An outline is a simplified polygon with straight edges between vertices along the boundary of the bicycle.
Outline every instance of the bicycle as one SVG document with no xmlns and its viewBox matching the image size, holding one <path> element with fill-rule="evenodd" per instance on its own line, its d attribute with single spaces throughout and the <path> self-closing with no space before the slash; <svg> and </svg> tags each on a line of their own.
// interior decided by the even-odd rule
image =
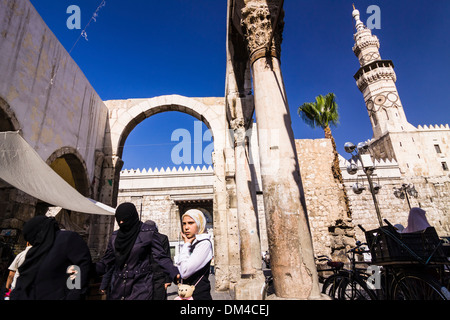
<svg viewBox="0 0 450 320">
<path fill-rule="evenodd" d="M 273 276 L 270 274 L 265 275 L 265 282 L 261 289 L 262 300 L 267 300 L 267 297 L 275 293 L 273 280 Z M 335 275 L 344 265 L 345 263 L 332 261 L 331 259 L 324 255 L 314 258 L 319 261 L 327 261 L 327 265 L 331 268 L 318 270 L 319 272 L 332 271 Z M 327 279 L 323 277 L 319 277 L 319 282 L 325 282 L 323 286 L 324 290 L 321 292 L 333 297 L 337 291 L 338 286 L 338 282 L 331 280 L 331 279 L 327 281 Z"/>
<path fill-rule="evenodd" d="M 366 273 L 366 269 L 356 267 L 358 263 L 355 256 L 367 252 L 361 248 L 364 244 L 358 241 L 355 248 L 347 251 L 347 254 L 351 253 L 351 256 L 346 255 L 350 261 L 350 269 L 344 269 L 344 263 L 333 261 L 325 256 L 321 256 L 315 259 L 319 261 L 327 260 L 327 264 L 331 269 L 319 270 L 320 271 L 332 271 L 333 274 L 324 279 L 322 290 L 322 293 L 326 294 L 335 300 L 376 300 L 377 298 L 376 294 L 368 287 L 367 282 L 370 276 Z"/>
<path fill-rule="evenodd" d="M 267 300 L 267 297 L 275 293 L 273 281 L 273 277 L 272 275 L 268 275 L 266 276 L 265 277 L 265 282 L 263 286 L 262 287 L 261 292 L 262 300 Z"/>
<path fill-rule="evenodd" d="M 351 269 L 345 271 L 345 277 L 343 277 L 338 289 L 338 300 L 377 300 L 378 297 L 376 292 L 369 283 L 370 276 L 367 272 L 367 267 L 363 268 L 358 268 L 357 265 L 360 264 L 368 265 L 368 263 L 364 261 L 357 261 L 356 256 L 370 251 L 361 248 L 368 244 L 357 241 L 356 243 L 356 247 L 347 251 L 347 256 L 350 262 Z"/>
<path fill-rule="evenodd" d="M 381 280 L 381 286 L 378 297 L 384 300 L 450 300 L 448 272 L 446 272 L 449 262 L 442 250 L 442 243 L 439 239 L 434 228 L 428 228 L 420 233 L 402 234 L 397 233 L 391 223 L 385 219 L 387 225 L 371 231 L 367 231 L 359 225 L 366 237 L 372 257 L 372 264 L 382 267 Z"/>
<path fill-rule="evenodd" d="M 338 298 L 337 294 L 339 286 L 342 280 L 342 276 L 340 273 L 344 266 L 343 262 L 336 261 L 332 261 L 327 255 L 322 255 L 315 258 L 318 262 L 327 261 L 326 264 L 329 268 L 324 269 L 318 267 L 319 281 L 321 283 L 323 283 L 322 289 L 322 293 L 328 295 L 333 299 L 337 300 Z M 320 275 L 324 273 L 332 271 L 332 275 L 327 277 Z"/>
</svg>

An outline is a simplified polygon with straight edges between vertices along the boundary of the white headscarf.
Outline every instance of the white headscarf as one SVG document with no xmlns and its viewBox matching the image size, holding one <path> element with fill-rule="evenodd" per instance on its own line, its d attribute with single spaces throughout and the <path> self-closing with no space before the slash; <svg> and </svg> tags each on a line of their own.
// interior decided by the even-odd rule
<svg viewBox="0 0 450 320">
<path fill-rule="evenodd" d="M 408 219 L 408 226 L 401 232 L 404 233 L 410 233 L 424 230 L 429 227 L 431 227 L 431 225 L 429 224 L 425 215 L 426 213 L 423 209 L 415 207 L 410 210 L 410 211 Z"/>
<path fill-rule="evenodd" d="M 196 234 L 201 234 L 205 231 L 206 223 L 206 219 L 204 215 L 200 210 L 196 209 L 191 209 L 184 213 L 182 217 L 183 220 L 184 216 L 188 216 L 192 218 L 196 223 L 198 228 L 198 233 Z"/>
</svg>

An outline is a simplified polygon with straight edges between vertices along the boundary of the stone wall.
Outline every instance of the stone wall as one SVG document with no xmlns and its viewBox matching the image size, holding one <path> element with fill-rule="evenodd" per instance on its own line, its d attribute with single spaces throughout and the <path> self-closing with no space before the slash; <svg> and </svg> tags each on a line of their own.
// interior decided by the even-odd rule
<svg viewBox="0 0 450 320">
<path fill-rule="evenodd" d="M 306 202 L 316 255 L 332 255 L 334 251 L 353 246 L 356 239 L 365 243 L 365 236 L 358 226 L 360 224 L 367 230 L 377 229 L 379 225 L 373 199 L 370 192 L 367 179 L 361 167 L 356 175 L 350 176 L 346 170 L 348 162 L 340 156 L 340 165 L 352 215 L 350 220 L 346 219 L 345 208 L 339 184 L 334 181 L 331 171 L 332 153 L 331 142 L 325 139 L 315 140 L 296 140 L 298 154 Z M 423 208 L 427 213 L 427 218 L 430 224 L 435 227 L 440 236 L 450 236 L 450 214 L 449 210 L 450 202 L 450 179 L 445 175 L 433 177 L 403 177 L 396 161 L 382 160 L 376 160 L 373 180 L 382 187 L 376 197 L 380 210 L 382 218 L 388 220 L 393 224 L 399 223 L 406 227 L 409 211 L 407 200 L 398 199 L 394 196 L 393 187 L 399 187 L 404 183 L 413 183 L 419 194 L 417 198 L 410 198 L 411 205 Z M 357 181 L 364 184 L 367 189 L 357 196 L 352 190 L 352 186 Z"/>
<path fill-rule="evenodd" d="M 0 6 L 0 115 L 6 114 L 6 122 L 13 123 L 13 130 L 19 130 L 23 138 L 30 144 L 43 160 L 49 164 L 60 156 L 71 157 L 75 156 L 83 169 L 71 167 L 73 173 L 86 182 L 81 193 L 86 196 L 99 200 L 102 187 L 109 183 L 102 179 L 103 158 L 97 155 L 109 152 L 104 145 L 108 118 L 108 109 L 81 70 L 43 20 L 30 2 L 26 0 L 2 0 Z M 0 213 L 0 227 L 21 229 L 23 223 L 37 214 L 45 214 L 46 208 L 40 208 L 39 200 L 31 198 L 8 185 L 0 184 Z M 103 251 L 107 240 L 109 217 L 85 216 L 85 222 L 89 224 L 91 235 L 89 245 Z M 100 199 L 107 204 L 112 204 L 112 195 Z M 0 130 L 12 130 L 4 125 Z M 0 123 L 6 123 L 3 118 Z"/>
<path fill-rule="evenodd" d="M 389 160 L 396 160 L 399 166 L 401 173 L 406 176 L 435 176 L 448 175 L 450 166 L 450 147 L 448 142 L 450 141 L 450 132 L 448 124 L 447 125 L 423 126 L 419 125 L 417 129 L 413 127 L 407 130 L 399 132 L 390 132 L 376 140 L 369 140 L 370 147 L 374 156 L 378 159 Z M 443 163 L 448 167 L 445 169 Z"/>
<path fill-rule="evenodd" d="M 417 179 L 411 180 L 419 194 L 417 199 L 410 199 L 411 206 L 415 206 L 420 207 L 427 212 L 427 218 L 430 224 L 435 227 L 440 236 L 446 236 L 450 235 L 450 225 L 448 208 L 450 204 L 449 198 L 450 190 L 450 184 L 448 181 L 441 184 L 430 183 L 425 179 Z M 395 197 L 393 193 L 393 187 L 397 187 L 401 186 L 402 181 L 394 179 L 380 179 L 382 188 L 377 196 L 382 218 L 388 220 L 393 224 L 401 224 L 406 227 L 408 218 L 409 208 L 406 200 L 402 200 Z M 359 195 L 354 194 L 351 189 L 352 181 L 346 181 L 346 185 L 350 199 L 353 221 L 355 225 L 361 224 L 367 230 L 375 229 L 379 227 L 378 221 L 371 194 L 368 190 Z M 355 228 L 356 232 L 356 238 L 361 241 L 365 242 L 365 237 L 359 228 Z"/>
<path fill-rule="evenodd" d="M 418 198 L 413 198 L 409 197 L 411 207 L 420 207 L 427 212 L 427 218 L 430 224 L 436 228 L 437 233 L 441 236 L 446 236 L 450 235 L 450 215 L 449 210 L 450 200 L 449 196 L 450 192 L 450 181 L 448 176 L 426 177 L 406 177 L 401 174 L 398 164 L 394 161 L 387 161 L 379 160 L 374 163 L 376 168 L 373 175 L 373 180 L 381 185 L 381 189 L 376 196 L 379 206 L 382 219 L 387 219 L 393 224 L 401 224 L 406 228 L 409 211 L 409 207 L 406 199 L 401 199 L 394 197 L 393 187 L 400 187 L 405 183 L 409 184 L 412 183 L 418 192 Z M 357 175 L 351 177 L 346 171 L 347 162 L 341 157 L 341 170 L 343 173 L 344 181 L 350 201 L 352 213 L 352 219 L 355 226 L 360 224 L 367 230 L 378 228 L 379 224 L 372 196 L 369 190 L 367 179 L 360 168 Z M 352 186 L 357 180 L 365 184 L 366 190 L 360 195 L 355 194 L 352 190 Z M 365 242 L 365 237 L 359 228 L 355 228 L 356 234 L 356 239 Z"/>
<path fill-rule="evenodd" d="M 196 202 L 199 207 L 205 207 L 205 203 L 212 204 L 213 196 L 214 172 L 212 167 L 183 167 L 173 168 L 122 170 L 119 188 L 118 204 L 126 202 L 131 202 L 135 204 L 141 216 L 141 221 L 151 220 L 155 221 L 161 233 L 166 234 L 172 242 L 179 240 L 179 233 L 181 230 L 180 217 L 180 209 L 178 203 L 182 202 L 186 207 L 186 203 L 194 207 Z M 213 212 L 210 212 L 211 217 L 208 218 L 212 219 Z"/>
<path fill-rule="evenodd" d="M 178 235 L 181 230 L 180 218 L 176 204 L 170 197 L 169 195 L 164 196 L 156 195 L 143 195 L 142 197 L 134 196 L 129 193 L 123 193 L 119 195 L 118 205 L 125 202 L 131 202 L 135 204 L 142 221 L 153 220 L 156 224 L 160 233 L 167 235 L 170 241 L 175 241 L 178 239 Z M 115 226 L 117 229 L 117 222 Z"/>
<path fill-rule="evenodd" d="M 332 165 L 334 157 L 330 139 L 318 139 L 316 140 L 296 140 L 296 145 L 298 157 L 310 227 L 313 239 L 315 255 L 326 255 L 338 257 L 347 249 L 354 245 L 354 232 L 353 227 L 347 213 L 342 185 L 334 179 L 332 171 Z"/>
<path fill-rule="evenodd" d="M 4 99 L 17 119 L 24 139 L 32 146 L 45 162 L 56 150 L 65 147 L 72 147 L 78 150 L 86 164 L 89 181 L 94 177 L 95 161 L 95 151 L 103 149 L 108 110 L 81 70 L 43 20 L 29 1 L 7 0 L 0 2 L 0 75 L 0 97 Z"/>
</svg>

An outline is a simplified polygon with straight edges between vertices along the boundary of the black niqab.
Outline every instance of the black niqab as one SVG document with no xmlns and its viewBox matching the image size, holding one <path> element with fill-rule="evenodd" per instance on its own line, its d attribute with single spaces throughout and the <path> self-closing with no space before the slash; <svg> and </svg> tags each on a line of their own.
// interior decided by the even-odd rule
<svg viewBox="0 0 450 320">
<path fill-rule="evenodd" d="M 18 299 L 35 299 L 29 296 L 32 286 L 41 263 L 52 247 L 55 239 L 56 233 L 59 229 L 57 221 L 53 218 L 42 216 L 37 216 L 25 223 L 22 231 L 24 239 L 32 245 L 32 248 L 27 252 L 26 257 L 23 263 L 18 269 L 20 276 L 17 280 L 17 284 L 15 289 Z"/>
<path fill-rule="evenodd" d="M 138 213 L 134 204 L 130 203 L 123 203 L 117 207 L 115 217 L 120 229 L 119 230 L 114 244 L 115 250 L 116 263 L 121 269 L 127 260 L 130 253 L 133 247 L 140 230 L 141 224 Z"/>
</svg>

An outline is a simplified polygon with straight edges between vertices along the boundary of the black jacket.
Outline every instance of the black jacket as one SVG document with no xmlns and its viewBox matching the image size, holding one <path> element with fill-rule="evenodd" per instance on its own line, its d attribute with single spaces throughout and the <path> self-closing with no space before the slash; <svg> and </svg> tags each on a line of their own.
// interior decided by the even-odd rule
<svg viewBox="0 0 450 320">
<path fill-rule="evenodd" d="M 152 258 L 152 269 L 154 274 L 153 277 L 154 290 L 153 295 L 153 300 L 167 300 L 167 293 L 165 287 L 165 283 L 170 283 L 173 281 L 170 277 L 158 263 Z M 170 257 L 170 244 L 167 236 L 163 234 L 155 233 L 155 235 L 158 235 L 161 240 L 161 243 L 165 253 Z"/>
<path fill-rule="evenodd" d="M 80 235 L 73 231 L 59 230 L 56 233 L 53 245 L 44 259 L 41 263 L 28 298 L 39 300 L 78 300 L 84 298 L 88 288 L 88 284 L 90 276 L 91 258 L 90 252 L 87 245 Z M 79 267 L 80 273 L 76 276 L 80 277 L 80 290 L 73 286 L 70 290 L 68 283 L 69 274 L 65 273 L 70 265 L 75 265 Z M 17 299 L 18 300 L 25 296 L 20 291 L 20 274 L 17 285 L 11 294 L 11 300 Z M 77 284 L 78 279 L 73 283 Z"/>
<path fill-rule="evenodd" d="M 141 229 L 139 234 L 128 258 L 123 268 L 119 268 L 115 263 L 114 244 L 117 235 L 117 231 L 113 232 L 108 244 L 108 247 L 104 256 L 96 265 L 96 270 L 99 275 L 102 275 L 113 268 L 110 286 L 110 294 L 109 298 L 113 300 L 151 300 L 153 295 L 153 274 L 151 264 L 151 258 L 161 266 L 165 273 L 167 273 L 173 281 L 179 272 L 168 255 L 165 252 L 160 239 L 156 234 L 155 229 L 148 225 L 141 223 Z"/>
</svg>

